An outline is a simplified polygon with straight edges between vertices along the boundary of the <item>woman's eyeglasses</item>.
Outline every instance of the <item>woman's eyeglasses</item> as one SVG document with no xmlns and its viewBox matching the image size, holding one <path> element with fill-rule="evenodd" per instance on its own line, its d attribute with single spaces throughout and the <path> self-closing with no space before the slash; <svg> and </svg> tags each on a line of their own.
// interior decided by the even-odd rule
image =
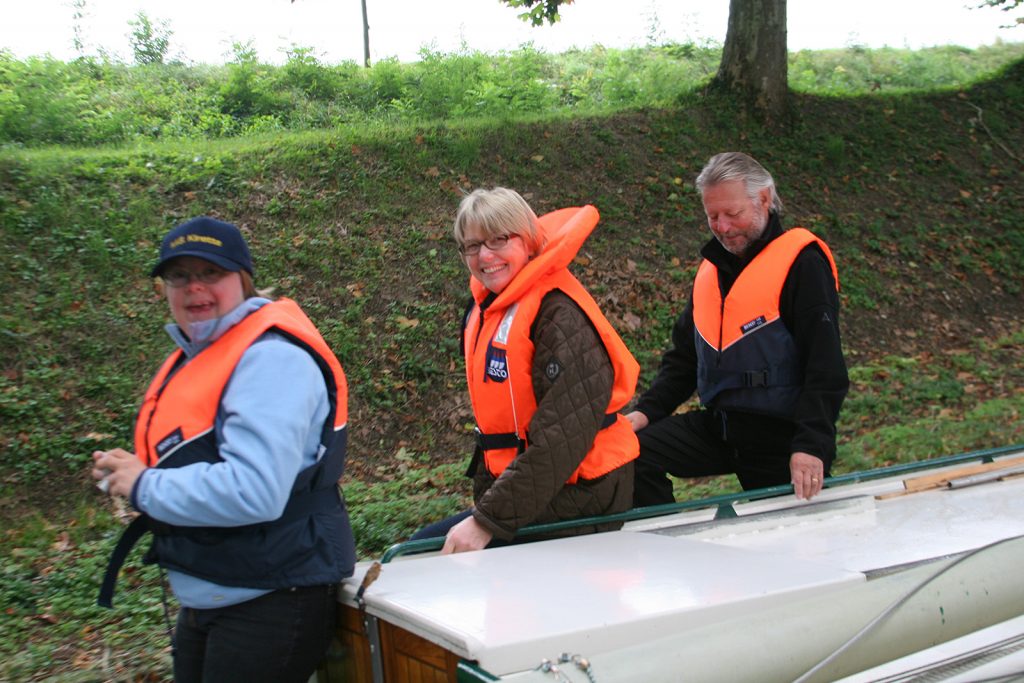
<svg viewBox="0 0 1024 683">
<path fill-rule="evenodd" d="M 168 286 L 176 288 L 185 287 L 193 280 L 209 285 L 215 284 L 227 275 L 228 271 L 210 266 L 203 269 L 197 272 L 179 268 L 170 269 L 164 272 L 161 277 Z"/>
<path fill-rule="evenodd" d="M 510 239 L 520 237 L 518 234 L 505 234 L 507 235 L 494 236 L 481 241 L 469 242 L 459 245 L 458 250 L 465 256 L 475 255 L 480 252 L 481 246 L 485 246 L 491 251 L 500 251 L 506 247 Z"/>
</svg>

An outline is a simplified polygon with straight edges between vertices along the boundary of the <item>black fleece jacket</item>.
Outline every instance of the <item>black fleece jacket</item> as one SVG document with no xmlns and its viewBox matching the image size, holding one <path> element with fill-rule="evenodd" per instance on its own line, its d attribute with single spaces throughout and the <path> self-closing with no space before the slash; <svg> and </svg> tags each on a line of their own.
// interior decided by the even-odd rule
<svg viewBox="0 0 1024 683">
<path fill-rule="evenodd" d="M 797 256 L 784 283 L 780 298 L 780 316 L 794 339 L 805 381 L 792 421 L 731 410 L 722 415 L 723 439 L 741 448 L 770 443 L 782 445 L 788 441 L 789 452 L 806 452 L 823 460 L 826 473 L 835 457 L 836 421 L 850 384 L 841 346 L 838 296 L 828 260 L 817 245 L 811 244 Z M 636 408 L 654 422 L 671 414 L 695 392 L 697 377 L 697 361 L 692 298 L 675 324 L 672 333 L 673 348 L 664 354 L 658 374 L 647 391 L 638 400 Z M 772 213 L 764 233 L 742 259 L 730 253 L 714 238 L 701 249 L 702 255 L 718 268 L 720 289 L 724 298 L 743 269 L 772 240 L 782 234 L 783 228 L 777 215 Z"/>
</svg>

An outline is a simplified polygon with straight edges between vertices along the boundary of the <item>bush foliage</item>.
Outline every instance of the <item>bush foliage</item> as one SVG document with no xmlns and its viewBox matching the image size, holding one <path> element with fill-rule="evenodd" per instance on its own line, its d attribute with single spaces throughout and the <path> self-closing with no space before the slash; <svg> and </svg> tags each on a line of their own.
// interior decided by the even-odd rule
<svg viewBox="0 0 1024 683">
<path fill-rule="evenodd" d="M 0 144 L 31 146 L 59 144 L 82 146 L 113 145 L 160 139 L 188 140 L 232 137 L 281 129 L 295 130 L 318 129 L 377 121 L 424 121 L 482 116 L 504 117 L 536 113 L 594 113 L 668 106 L 707 83 L 720 62 L 721 48 L 706 45 L 678 44 L 620 50 L 597 47 L 552 55 L 529 46 L 496 55 L 467 50 L 444 54 L 424 47 L 417 62 L 404 64 L 390 58 L 365 69 L 352 62 L 325 65 L 311 48 L 292 46 L 282 66 L 261 63 L 251 43 L 235 43 L 230 62 L 217 66 L 165 63 L 151 55 L 134 66 L 102 58 L 83 58 L 67 63 L 44 56 L 20 60 L 0 50 Z M 798 92 L 837 95 L 961 87 L 1024 54 L 1024 44 L 1006 44 L 972 50 L 956 47 L 940 47 L 917 51 L 852 47 L 841 50 L 801 51 L 790 55 L 790 84 Z"/>
</svg>

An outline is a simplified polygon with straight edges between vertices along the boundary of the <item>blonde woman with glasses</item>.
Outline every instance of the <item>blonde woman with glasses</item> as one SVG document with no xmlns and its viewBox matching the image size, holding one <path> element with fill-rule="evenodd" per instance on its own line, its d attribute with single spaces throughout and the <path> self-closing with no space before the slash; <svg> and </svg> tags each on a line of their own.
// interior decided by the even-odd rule
<svg viewBox="0 0 1024 683">
<path fill-rule="evenodd" d="M 468 473 L 474 478 L 474 504 L 471 509 L 418 531 L 414 538 L 445 537 L 442 553 L 470 551 L 511 542 L 523 526 L 618 512 L 631 508 L 634 459 L 638 456 L 638 443 L 628 421 L 618 412 L 631 397 L 639 374 L 636 361 L 593 299 L 567 268 L 599 220 L 594 206 L 561 209 L 538 218 L 520 194 L 502 187 L 475 190 L 461 201 L 454 223 L 454 238 L 470 275 L 471 302 L 463 322 L 462 343 L 468 387 L 476 422 L 476 447 Z M 617 528 L 617 523 L 570 528 L 559 535 L 586 533 Z"/>
</svg>

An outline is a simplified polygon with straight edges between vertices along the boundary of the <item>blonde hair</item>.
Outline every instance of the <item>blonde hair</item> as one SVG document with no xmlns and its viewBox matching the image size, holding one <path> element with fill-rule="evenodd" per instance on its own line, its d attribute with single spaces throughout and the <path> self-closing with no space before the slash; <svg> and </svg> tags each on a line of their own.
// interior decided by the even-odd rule
<svg viewBox="0 0 1024 683">
<path fill-rule="evenodd" d="M 515 234 L 521 236 L 530 254 L 537 254 L 543 249 L 545 241 L 538 225 L 537 216 L 523 197 L 513 190 L 502 187 L 496 187 L 492 189 L 478 189 L 465 196 L 459 204 L 453 227 L 454 238 L 460 246 L 465 244 L 467 233 L 474 228 L 480 232 L 483 238 L 488 238 Z"/>
</svg>

